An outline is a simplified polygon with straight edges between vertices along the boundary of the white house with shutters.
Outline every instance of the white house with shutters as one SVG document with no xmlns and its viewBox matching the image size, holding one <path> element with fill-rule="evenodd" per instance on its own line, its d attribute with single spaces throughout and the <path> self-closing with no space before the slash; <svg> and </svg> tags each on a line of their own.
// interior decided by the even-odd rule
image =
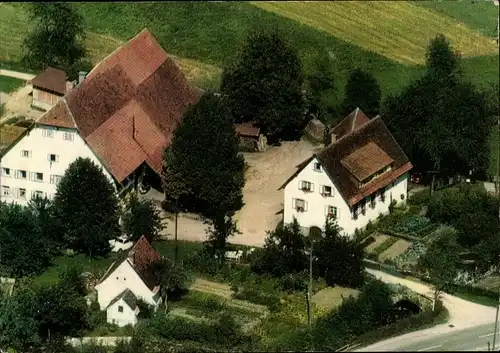
<svg viewBox="0 0 500 353">
<path fill-rule="evenodd" d="M 295 174 L 290 177 L 280 189 L 284 189 L 284 224 L 291 223 L 295 217 L 305 232 L 314 225 L 324 230 L 326 220 L 329 215 L 335 218 L 346 235 L 351 235 L 358 229 L 365 227 L 369 221 L 375 221 L 379 215 L 388 213 L 390 204 L 393 200 L 397 203 L 405 202 L 407 197 L 408 173 L 412 166 L 407 157 L 388 130 L 379 116 L 370 120 L 357 108 L 332 129 L 325 131 L 325 148 L 299 165 Z"/>
<path fill-rule="evenodd" d="M 69 165 L 79 157 L 88 158 L 101 167 L 105 175 L 114 183 L 112 176 L 104 167 L 80 135 L 77 129 L 59 127 L 35 123 L 32 127 L 26 130 L 16 141 L 3 151 L 0 157 L 0 186 L 1 190 L 0 201 L 12 202 L 27 206 L 28 201 L 36 196 L 52 198 L 56 191 L 56 187 Z"/>
</svg>

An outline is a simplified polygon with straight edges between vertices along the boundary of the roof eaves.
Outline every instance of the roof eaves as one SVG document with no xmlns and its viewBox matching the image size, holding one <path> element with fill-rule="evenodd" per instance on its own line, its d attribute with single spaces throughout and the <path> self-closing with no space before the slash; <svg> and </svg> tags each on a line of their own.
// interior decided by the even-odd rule
<svg viewBox="0 0 500 353">
<path fill-rule="evenodd" d="M 316 154 L 313 154 L 312 156 L 305 160 L 297 166 L 296 165 L 297 170 L 293 173 L 291 177 L 288 178 L 285 182 L 278 190 L 278 191 L 286 187 L 288 183 L 292 181 L 315 157 L 316 159 Z"/>
<path fill-rule="evenodd" d="M 30 127 L 26 128 L 26 130 L 13 142 L 10 145 L 4 149 L 0 151 L 0 160 L 18 143 L 35 127 L 35 124 L 32 124 Z"/>
</svg>

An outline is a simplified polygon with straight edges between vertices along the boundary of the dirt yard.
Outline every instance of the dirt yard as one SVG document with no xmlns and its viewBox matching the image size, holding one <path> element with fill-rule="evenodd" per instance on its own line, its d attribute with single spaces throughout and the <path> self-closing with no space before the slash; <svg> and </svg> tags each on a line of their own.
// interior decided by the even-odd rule
<svg viewBox="0 0 500 353">
<path fill-rule="evenodd" d="M 246 183 L 243 191 L 244 195 L 244 207 L 235 216 L 239 228 L 242 234 L 238 234 L 230 239 L 231 243 L 255 246 L 263 246 L 267 230 L 272 230 L 282 218 L 283 190 L 278 191 L 278 189 L 296 169 L 295 167 L 310 156 L 318 148 L 305 140 L 285 142 L 279 147 L 270 146 L 266 152 L 258 153 L 245 153 L 244 157 L 249 166 L 246 175 Z M 183 240 L 200 241 L 206 240 L 206 226 L 193 215 L 181 215 L 178 220 L 178 238 Z M 174 227 L 173 218 L 165 219 L 167 227 L 165 234 L 169 239 L 173 239 Z"/>
<path fill-rule="evenodd" d="M 372 243 L 368 245 L 365 249 L 365 250 L 367 254 L 373 252 L 373 250 L 381 244 L 385 242 L 389 237 L 389 236 L 382 234 L 376 234 L 378 235 L 374 235 L 375 242 Z"/>
<path fill-rule="evenodd" d="M 31 105 L 32 97 L 28 94 L 32 91 L 32 87 L 28 85 L 22 87 L 16 91 L 7 96 L 3 96 L 2 103 L 5 103 L 5 112 L 0 118 L 0 123 L 9 119 L 13 117 L 19 116 L 23 116 L 29 119 L 36 119 L 42 115 L 42 112 L 31 108 L 30 105 Z"/>
</svg>

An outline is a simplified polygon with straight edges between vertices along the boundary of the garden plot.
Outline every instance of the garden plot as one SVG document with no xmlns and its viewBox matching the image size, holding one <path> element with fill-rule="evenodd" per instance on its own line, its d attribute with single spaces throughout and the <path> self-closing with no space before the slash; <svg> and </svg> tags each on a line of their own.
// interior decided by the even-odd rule
<svg viewBox="0 0 500 353">
<path fill-rule="evenodd" d="M 373 236 L 373 237 L 375 240 L 375 241 L 369 244 L 365 249 L 366 253 L 372 253 L 374 250 L 376 248 L 386 241 L 386 240 L 390 238 L 390 236 L 382 234 L 378 234 Z"/>
<path fill-rule="evenodd" d="M 386 250 L 379 254 L 378 258 L 380 262 L 384 262 L 386 260 L 392 260 L 392 261 L 407 250 L 412 244 L 412 243 L 408 241 L 403 239 L 399 239 L 392 245 L 387 249 Z"/>
<path fill-rule="evenodd" d="M 386 229 L 391 232 L 412 237 L 413 238 L 423 238 L 436 230 L 438 226 L 430 221 L 430 219 L 424 216 L 418 215 L 413 215 L 409 215 L 405 215 L 400 221 Z"/>
<path fill-rule="evenodd" d="M 425 254 L 426 249 L 426 245 L 422 243 L 416 242 L 410 245 L 405 251 L 398 256 L 396 256 L 395 261 L 401 269 L 410 268 L 416 265 L 418 261 L 419 257 Z"/>
</svg>

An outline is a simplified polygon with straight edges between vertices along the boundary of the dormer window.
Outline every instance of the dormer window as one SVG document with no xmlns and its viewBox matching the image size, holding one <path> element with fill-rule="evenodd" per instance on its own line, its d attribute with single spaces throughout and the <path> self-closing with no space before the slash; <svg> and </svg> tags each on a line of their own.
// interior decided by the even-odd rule
<svg viewBox="0 0 500 353">
<path fill-rule="evenodd" d="M 321 172 L 321 164 L 317 162 L 315 162 L 314 165 L 314 170 L 318 172 Z"/>
</svg>

